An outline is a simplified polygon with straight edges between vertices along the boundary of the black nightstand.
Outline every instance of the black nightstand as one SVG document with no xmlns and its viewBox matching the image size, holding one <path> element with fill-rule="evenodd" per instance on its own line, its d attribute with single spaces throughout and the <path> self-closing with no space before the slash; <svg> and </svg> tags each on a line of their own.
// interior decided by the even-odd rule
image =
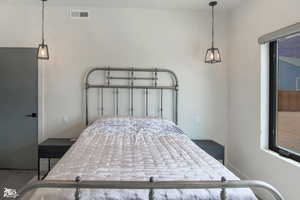
<svg viewBox="0 0 300 200">
<path fill-rule="evenodd" d="M 224 166 L 224 146 L 219 144 L 212 140 L 193 140 L 193 142 L 199 146 L 202 149 L 217 160 L 221 161 L 223 164 Z"/>
<path fill-rule="evenodd" d="M 50 162 L 51 158 L 61 158 L 68 150 L 74 143 L 75 141 L 69 138 L 50 138 L 38 145 L 38 180 L 40 180 L 40 159 L 43 158 L 47 158 L 48 160 L 48 171 L 46 175 L 42 177 L 42 179 L 49 173 L 51 166 L 50 167 Z"/>
</svg>

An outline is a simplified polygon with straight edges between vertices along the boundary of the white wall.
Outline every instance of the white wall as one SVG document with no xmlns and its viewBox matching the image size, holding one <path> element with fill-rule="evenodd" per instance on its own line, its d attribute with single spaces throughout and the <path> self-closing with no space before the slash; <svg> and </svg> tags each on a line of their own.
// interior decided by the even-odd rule
<svg viewBox="0 0 300 200">
<path fill-rule="evenodd" d="M 224 144 L 227 133 L 228 117 L 226 53 L 227 47 L 227 15 L 222 13 L 217 15 L 217 44 L 221 51 L 224 62 L 218 65 L 210 65 L 204 64 L 204 57 L 206 49 L 210 46 L 210 13 L 205 11 L 161 10 L 102 8 L 97 7 L 81 8 L 91 10 L 91 17 L 89 21 L 69 19 L 69 6 L 49 6 L 46 10 L 46 41 L 50 48 L 50 61 L 40 62 L 40 73 L 42 78 L 40 82 L 41 89 L 40 98 L 43 104 L 40 108 L 42 121 L 39 141 L 49 137 L 58 137 L 77 136 L 83 128 L 82 85 L 83 75 L 89 67 L 106 65 L 119 66 L 126 66 L 135 65 L 153 67 L 164 67 L 175 71 L 179 78 L 180 89 L 179 104 L 179 124 L 191 138 L 210 138 Z M 26 46 L 35 47 L 40 41 L 40 1 L 36 6 L 32 5 L 28 6 L 7 4 L 0 6 L 0 21 L 1 27 L 0 46 Z M 68 119 L 66 124 L 63 118 Z"/>
<path fill-rule="evenodd" d="M 257 40 L 259 36 L 276 30 L 285 26 L 293 24 L 300 21 L 300 16 L 299 12 L 300 0 L 290 0 L 286 1 L 276 0 L 252 0 L 246 1 L 237 9 L 233 11 L 230 18 L 229 47 L 230 52 L 229 75 L 229 89 L 230 115 L 227 155 L 229 166 L 240 175 L 247 178 L 264 180 L 272 184 L 282 192 L 286 199 L 291 200 L 298 200 L 300 195 L 299 187 L 300 173 L 300 164 L 290 160 L 281 158 L 277 155 L 263 149 L 268 134 L 267 125 L 267 74 L 267 63 L 263 62 L 262 69 L 260 66 L 260 54 L 265 54 L 262 58 L 267 56 L 267 47 L 263 45 L 261 53 Z M 260 81 L 260 74 L 262 78 Z"/>
</svg>

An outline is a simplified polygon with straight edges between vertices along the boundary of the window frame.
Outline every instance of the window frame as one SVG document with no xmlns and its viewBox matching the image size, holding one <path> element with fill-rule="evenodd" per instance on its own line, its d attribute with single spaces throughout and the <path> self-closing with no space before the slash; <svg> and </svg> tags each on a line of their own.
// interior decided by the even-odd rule
<svg viewBox="0 0 300 200">
<path fill-rule="evenodd" d="M 278 89 L 277 91 L 278 85 L 278 40 L 276 40 L 269 43 L 269 149 L 275 152 L 284 157 L 286 157 L 294 160 L 300 162 L 300 155 L 297 154 L 288 149 L 281 147 L 277 144 L 277 120 L 278 108 L 277 104 L 278 100 Z"/>
<path fill-rule="evenodd" d="M 300 81 L 300 77 L 297 77 L 296 80 L 296 91 L 300 91 L 300 87 L 298 87 L 300 84 L 299 85 Z"/>
</svg>

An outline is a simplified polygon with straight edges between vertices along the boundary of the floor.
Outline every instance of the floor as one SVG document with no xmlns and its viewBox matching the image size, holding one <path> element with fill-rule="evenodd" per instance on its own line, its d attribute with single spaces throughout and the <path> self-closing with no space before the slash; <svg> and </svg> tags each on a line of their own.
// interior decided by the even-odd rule
<svg viewBox="0 0 300 200">
<path fill-rule="evenodd" d="M 300 154 L 300 112 L 279 112 L 278 115 L 278 145 L 284 147 L 293 151 Z"/>
<path fill-rule="evenodd" d="M 4 188 L 14 189 L 18 190 L 22 188 L 25 184 L 32 180 L 36 178 L 37 171 L 29 171 L 11 170 L 0 170 L 0 200 L 3 200 L 4 198 L 3 196 Z"/>
</svg>

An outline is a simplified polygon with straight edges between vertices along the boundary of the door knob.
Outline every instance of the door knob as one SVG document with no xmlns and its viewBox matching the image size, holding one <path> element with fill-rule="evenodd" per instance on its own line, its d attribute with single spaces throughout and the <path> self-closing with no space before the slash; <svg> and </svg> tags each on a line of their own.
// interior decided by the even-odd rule
<svg viewBox="0 0 300 200">
<path fill-rule="evenodd" d="M 36 118 L 37 116 L 37 114 L 36 113 L 32 113 L 24 116 L 27 117 Z"/>
</svg>

